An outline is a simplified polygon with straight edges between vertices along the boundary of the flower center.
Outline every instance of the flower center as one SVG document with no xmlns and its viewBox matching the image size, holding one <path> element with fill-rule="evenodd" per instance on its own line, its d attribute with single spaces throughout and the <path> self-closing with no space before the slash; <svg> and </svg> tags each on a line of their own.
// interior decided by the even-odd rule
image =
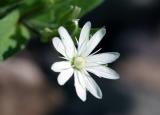
<svg viewBox="0 0 160 115">
<path fill-rule="evenodd" d="M 74 68 L 78 69 L 79 70 L 85 67 L 85 59 L 82 57 L 75 57 L 73 60 L 73 64 Z"/>
</svg>

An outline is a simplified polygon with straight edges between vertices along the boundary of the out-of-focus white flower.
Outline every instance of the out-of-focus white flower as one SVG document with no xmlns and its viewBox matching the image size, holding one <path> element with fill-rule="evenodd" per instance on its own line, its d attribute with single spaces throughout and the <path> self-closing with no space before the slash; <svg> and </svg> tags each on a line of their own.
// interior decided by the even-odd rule
<svg viewBox="0 0 160 115">
<path fill-rule="evenodd" d="M 57 37 L 53 38 L 52 42 L 56 50 L 61 54 L 62 54 L 65 61 L 55 62 L 51 67 L 52 70 L 56 72 L 60 72 L 59 76 L 58 77 L 58 82 L 60 85 L 64 85 L 71 77 L 74 73 L 74 83 L 76 91 L 77 94 L 82 101 L 86 101 L 86 91 L 88 91 L 94 96 L 99 99 L 103 98 L 102 97 L 102 93 L 101 90 L 97 84 L 89 74 L 88 72 L 90 72 L 101 78 L 115 79 L 119 79 L 119 75 L 113 70 L 108 67 L 107 68 L 107 64 L 112 62 L 116 60 L 120 55 L 120 54 L 115 52 L 103 53 L 97 54 L 92 52 L 102 39 L 106 33 L 106 29 L 102 28 L 99 30 L 89 39 L 91 27 L 91 23 L 87 22 L 83 27 L 81 31 L 79 39 L 77 42 L 77 49 L 71 37 L 67 31 L 64 27 L 59 27 L 58 31 L 60 35 L 61 39 Z"/>
</svg>

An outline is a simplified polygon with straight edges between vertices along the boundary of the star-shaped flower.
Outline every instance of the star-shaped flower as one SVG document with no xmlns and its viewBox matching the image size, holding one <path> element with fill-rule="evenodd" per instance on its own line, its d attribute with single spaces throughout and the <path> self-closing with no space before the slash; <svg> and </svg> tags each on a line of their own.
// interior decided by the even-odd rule
<svg viewBox="0 0 160 115">
<path fill-rule="evenodd" d="M 101 90 L 97 84 L 89 74 L 88 72 L 90 72 L 94 74 L 100 78 L 117 79 L 119 78 L 119 75 L 113 70 L 108 67 L 107 64 L 112 62 L 116 60 L 120 55 L 119 53 L 114 52 L 95 54 L 98 52 L 92 53 L 92 52 L 102 39 L 106 33 L 106 29 L 104 27 L 99 30 L 89 39 L 90 36 L 91 24 L 90 22 L 87 22 L 83 27 L 80 34 L 79 41 L 77 41 L 77 49 L 71 37 L 67 31 L 64 27 L 59 27 L 58 31 L 60 35 L 61 39 L 57 37 L 53 38 L 52 42 L 56 50 L 62 55 L 65 60 L 65 61 L 56 62 L 52 65 L 51 69 L 56 72 L 60 72 L 59 76 L 58 77 L 58 82 L 60 85 L 64 85 L 71 77 L 74 73 L 74 84 L 76 91 L 77 94 L 82 101 L 86 101 L 86 91 L 88 91 L 94 96 L 99 99 L 103 98 L 102 97 L 102 93 Z"/>
</svg>

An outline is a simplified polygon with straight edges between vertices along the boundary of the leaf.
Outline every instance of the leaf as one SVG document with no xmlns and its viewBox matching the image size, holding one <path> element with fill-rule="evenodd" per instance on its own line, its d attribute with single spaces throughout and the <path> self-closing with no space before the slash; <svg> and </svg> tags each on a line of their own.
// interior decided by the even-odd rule
<svg viewBox="0 0 160 115">
<path fill-rule="evenodd" d="M 15 46 L 11 48 L 10 48 L 5 52 L 3 56 L 4 58 L 5 59 L 11 56 L 19 51 L 20 51 L 25 48 L 26 45 L 30 37 L 30 34 L 28 30 L 25 26 L 21 25 L 17 25 L 16 31 L 15 34 L 10 37 L 11 41 L 12 39 L 14 43 L 15 41 Z"/>
<path fill-rule="evenodd" d="M 1 35 L 0 42 L 0 60 L 1 60 L 5 57 L 3 57 L 5 52 L 8 50 L 10 49 L 8 48 L 14 48 L 16 46 L 16 42 L 12 39 L 9 38 L 15 33 L 16 27 L 16 23 L 18 22 L 19 16 L 19 12 L 17 11 L 15 11 L 11 13 L 2 19 L 0 21 L 0 29 L 1 27 L 0 32 L 0 37 Z"/>
<path fill-rule="evenodd" d="M 20 17 L 19 11 L 18 10 L 14 10 L 14 11 L 10 13 L 6 16 L 0 20 L 0 37 L 1 35 L 0 40 L 0 61 L 1 61 L 7 58 L 12 55 L 16 52 L 23 48 L 24 48 L 24 44 L 26 39 L 29 37 L 29 33 L 25 27 L 21 25 L 18 25 L 18 21 Z"/>
</svg>

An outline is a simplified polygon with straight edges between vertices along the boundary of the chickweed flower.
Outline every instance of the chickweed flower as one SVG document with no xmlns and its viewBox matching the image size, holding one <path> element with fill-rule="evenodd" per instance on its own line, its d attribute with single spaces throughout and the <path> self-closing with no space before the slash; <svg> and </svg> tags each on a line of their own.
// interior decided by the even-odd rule
<svg viewBox="0 0 160 115">
<path fill-rule="evenodd" d="M 115 52 L 101 53 L 97 54 L 97 52 L 93 53 L 92 53 L 95 48 L 106 34 L 106 30 L 104 27 L 100 29 L 90 38 L 91 23 L 87 22 L 83 27 L 80 34 L 79 40 L 77 41 L 77 45 L 75 45 L 72 39 L 67 30 L 63 27 L 59 27 L 58 31 L 60 35 L 60 38 L 56 37 L 54 37 L 52 41 L 55 48 L 63 57 L 66 60 L 62 61 L 53 63 L 51 67 L 52 70 L 56 72 L 60 72 L 59 76 L 58 77 L 58 82 L 60 85 L 64 85 L 74 74 L 74 84 L 76 92 L 78 96 L 82 101 L 86 101 L 86 92 L 88 91 L 95 97 L 99 99 L 103 98 L 102 97 L 102 93 L 101 90 L 97 84 L 94 80 L 90 75 L 89 72 L 93 73 L 94 74 L 100 78 L 114 79 L 118 79 L 119 75 L 113 70 L 108 67 L 108 63 L 111 63 L 117 59 L 120 55 L 119 53 Z"/>
</svg>

